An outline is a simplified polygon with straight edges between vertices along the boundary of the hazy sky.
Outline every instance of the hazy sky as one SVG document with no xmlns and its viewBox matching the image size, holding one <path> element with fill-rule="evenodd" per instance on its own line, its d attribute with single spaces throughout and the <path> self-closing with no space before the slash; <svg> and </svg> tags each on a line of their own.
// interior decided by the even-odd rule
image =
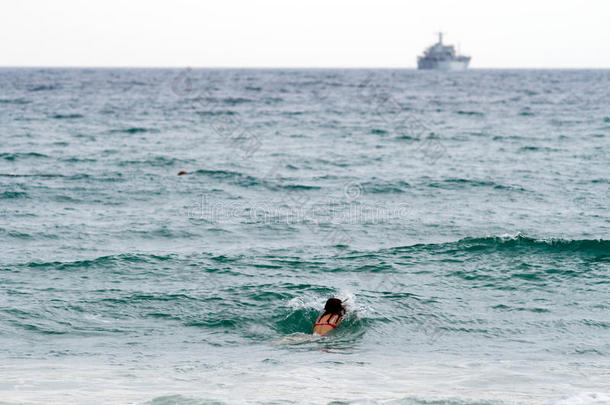
<svg viewBox="0 0 610 405">
<path fill-rule="evenodd" d="M 290 0 L 245 1 L 237 0 L 202 1 L 186 0 L 159 1 L 153 0 L 3 0 L 0 23 L 0 66 L 128 66 L 340 67 L 415 67 L 416 56 L 435 41 L 435 32 L 441 30 L 446 33 L 446 43 L 460 44 L 462 52 L 472 56 L 471 66 L 480 68 L 537 67 L 610 68 L 610 0 L 513 0 L 509 1 L 477 0 L 374 1 Z"/>
</svg>

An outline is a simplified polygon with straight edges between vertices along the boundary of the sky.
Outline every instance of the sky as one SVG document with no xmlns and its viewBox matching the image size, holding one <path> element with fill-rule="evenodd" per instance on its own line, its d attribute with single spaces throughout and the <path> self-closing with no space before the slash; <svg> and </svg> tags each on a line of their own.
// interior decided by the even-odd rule
<svg viewBox="0 0 610 405">
<path fill-rule="evenodd" d="M 445 32 L 445 43 L 458 45 L 462 53 L 472 56 L 471 68 L 610 68 L 610 0 L 459 0 L 370 1 L 352 0 L 259 0 L 227 0 L 211 1 L 179 0 L 164 1 L 152 0 L 3 0 L 0 20 L 0 66 L 63 66 L 222 67 L 376 67 L 415 68 L 417 55 L 436 41 L 436 31 Z"/>
</svg>

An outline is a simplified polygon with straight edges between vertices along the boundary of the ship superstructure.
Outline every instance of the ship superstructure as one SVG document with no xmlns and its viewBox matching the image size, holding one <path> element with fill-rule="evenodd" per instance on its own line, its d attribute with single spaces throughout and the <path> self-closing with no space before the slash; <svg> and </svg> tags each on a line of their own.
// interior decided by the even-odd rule
<svg viewBox="0 0 610 405">
<path fill-rule="evenodd" d="M 418 69 L 452 70 L 464 70 L 468 67 L 471 57 L 457 54 L 453 45 L 444 45 L 442 41 L 443 39 L 443 34 L 439 32 L 438 35 L 438 42 L 425 50 L 423 55 L 417 58 Z"/>
</svg>

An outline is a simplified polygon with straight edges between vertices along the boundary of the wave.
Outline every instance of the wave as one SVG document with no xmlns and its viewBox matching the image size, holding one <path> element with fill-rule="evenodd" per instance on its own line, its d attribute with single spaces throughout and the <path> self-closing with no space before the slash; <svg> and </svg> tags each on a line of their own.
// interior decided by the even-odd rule
<svg viewBox="0 0 610 405">
<path fill-rule="evenodd" d="M 156 167 L 174 166 L 178 163 L 182 163 L 187 161 L 178 158 L 162 156 L 156 156 L 145 159 L 139 160 L 123 160 L 116 163 L 120 167 L 128 167 L 134 165 L 146 165 Z"/>
<path fill-rule="evenodd" d="M 486 115 L 482 112 L 476 111 L 474 111 L 459 110 L 455 112 L 459 115 L 479 116 L 481 116 Z"/>
<path fill-rule="evenodd" d="M 13 161 L 18 159 L 37 158 L 49 158 L 49 156 L 41 153 L 33 152 L 18 152 L 10 153 L 6 152 L 4 153 L 0 153 L 0 158 L 2 158 L 6 160 Z"/>
<path fill-rule="evenodd" d="M 151 239 L 161 238 L 170 239 L 194 238 L 201 235 L 195 233 L 183 230 L 172 229 L 164 226 L 153 229 L 141 230 L 136 230 L 132 229 L 125 231 L 125 234 L 136 235 L 142 238 Z"/>
<path fill-rule="evenodd" d="M 272 179 L 273 181 L 249 175 L 239 172 L 227 170 L 220 170 L 200 169 L 193 172 L 196 175 L 202 175 L 220 181 L 226 182 L 244 187 L 261 186 L 265 186 L 272 190 L 280 189 L 282 190 L 295 191 L 318 190 L 322 188 L 322 187 L 314 185 L 294 184 L 289 183 L 280 179 Z"/>
<path fill-rule="evenodd" d="M 549 403 L 549 405 L 606 405 L 610 403 L 610 393 L 584 392 L 578 394 L 560 399 L 554 402 Z"/>
<path fill-rule="evenodd" d="M 262 99 L 264 103 L 268 105 L 270 104 L 279 103 L 280 103 L 285 100 L 284 99 L 280 97 L 266 97 Z"/>
<path fill-rule="evenodd" d="M 202 116 L 214 116 L 229 115 L 233 115 L 237 114 L 233 111 L 229 110 L 205 110 L 201 111 L 196 111 L 196 114 Z"/>
<path fill-rule="evenodd" d="M 514 235 L 477 237 L 467 237 L 455 242 L 450 242 L 438 244 L 419 244 L 393 248 L 395 250 L 410 250 L 415 249 L 470 252 L 493 251 L 512 250 L 510 251 L 525 250 L 534 250 L 552 252 L 558 252 L 600 254 L 610 257 L 610 240 L 598 239 L 569 240 L 557 238 L 537 239 L 519 234 Z"/>
<path fill-rule="evenodd" d="M 515 247 L 536 248 L 549 249 L 558 251 L 581 252 L 601 252 L 610 254 L 610 240 L 598 239 L 567 240 L 558 238 L 538 239 L 518 234 L 514 236 L 495 236 L 480 238 L 466 238 L 459 241 L 460 244 L 466 245 L 470 248 L 477 244 L 492 247 L 511 248 Z"/>
<path fill-rule="evenodd" d="M 232 171 L 224 170 L 216 170 L 200 169 L 192 173 L 198 175 L 202 175 L 219 180 L 228 181 L 235 184 L 242 186 L 251 186 L 261 184 L 261 180 L 255 177 L 251 176 L 241 173 Z"/>
<path fill-rule="evenodd" d="M 4 228 L 0 228 L 0 235 L 11 238 L 27 240 L 42 239 L 49 239 L 56 240 L 61 238 L 55 233 L 44 232 L 28 233 L 22 232 L 15 230 L 11 230 Z"/>
<path fill-rule="evenodd" d="M 59 88 L 59 86 L 55 85 L 37 85 L 35 86 L 30 86 L 28 89 L 28 91 L 33 92 L 45 91 L 49 91 L 54 90 Z"/>
<path fill-rule="evenodd" d="M 52 117 L 55 119 L 77 119 L 85 117 L 81 114 L 73 113 L 75 114 L 56 114 Z"/>
<path fill-rule="evenodd" d="M 132 127 L 128 128 L 112 130 L 111 129 L 110 133 L 114 133 L 133 134 L 143 133 L 154 132 L 158 132 L 156 131 L 158 130 L 141 127 Z"/>
<path fill-rule="evenodd" d="M 404 193 L 411 187 L 409 183 L 405 181 L 401 180 L 393 181 L 370 181 L 359 183 L 365 193 L 376 194 L 401 193 Z"/>
<path fill-rule="evenodd" d="M 404 398 L 392 400 L 391 402 L 383 401 L 383 403 L 389 403 L 399 405 L 503 405 L 507 403 L 499 400 L 475 400 L 454 398 L 448 399 L 429 399 L 417 397 L 406 397 Z M 235 402 L 224 402 L 223 400 L 199 397 L 197 398 L 177 394 L 173 395 L 167 395 L 154 398 L 147 402 L 142 405 L 221 405 Z M 360 399 L 351 401 L 350 400 L 342 401 L 330 401 L 329 404 L 344 405 L 350 405 L 377 404 L 378 402 L 373 399 Z M 579 401 L 571 402 L 560 402 L 554 403 L 551 405 L 604 405 L 608 402 L 592 401 L 588 399 L 584 402 Z M 253 403 L 282 403 L 291 404 L 300 402 L 292 400 L 272 401 L 262 401 Z M 593 394 L 596 395 L 605 395 L 603 394 Z M 608 398 L 604 396 L 600 398 Z"/>
<path fill-rule="evenodd" d="M 0 195 L 0 200 L 5 199 L 12 199 L 29 198 L 29 196 L 26 192 L 20 191 L 3 191 Z"/>
<path fill-rule="evenodd" d="M 60 174 L 43 174 L 45 173 L 39 174 L 20 174 L 4 173 L 0 173 L 0 177 L 11 177 L 20 178 L 25 177 L 23 178 L 31 177 L 52 178 L 61 177 L 65 177 L 64 175 Z"/>
<path fill-rule="evenodd" d="M 240 104 L 253 102 L 254 100 L 248 98 L 238 97 L 226 97 L 221 100 L 224 104 L 231 105 L 235 105 Z"/>
<path fill-rule="evenodd" d="M 216 399 L 194 398 L 176 394 L 177 395 L 167 395 L 158 397 L 146 402 L 142 405 L 221 405 L 227 403 Z"/>
<path fill-rule="evenodd" d="M 13 238 L 22 239 L 32 239 L 32 235 L 30 234 L 12 230 L 8 230 L 4 228 L 0 228 L 0 235 Z"/>
<path fill-rule="evenodd" d="M 308 185 L 296 184 L 288 184 L 284 185 L 280 185 L 279 187 L 286 190 L 318 190 L 322 188 L 319 186 Z"/>
<path fill-rule="evenodd" d="M 559 151 L 559 149 L 555 148 L 548 147 L 530 146 L 524 146 L 520 148 L 519 149 L 520 152 L 539 151 L 552 152 Z"/>
<path fill-rule="evenodd" d="M 0 99 L 0 104 L 13 104 L 22 105 L 32 103 L 30 102 L 32 101 L 21 98 L 18 98 L 14 99 Z"/>
<path fill-rule="evenodd" d="M 76 163 L 81 162 L 90 163 L 97 162 L 97 159 L 91 158 L 83 158 L 72 156 L 73 157 L 62 158 L 58 160 L 69 163 Z"/>
<path fill-rule="evenodd" d="M 115 255 L 111 255 L 101 256 L 96 258 L 73 261 L 62 261 L 40 262 L 36 261 L 24 263 L 17 267 L 35 268 L 42 269 L 51 268 L 57 270 L 72 270 L 85 269 L 94 267 L 121 264 L 148 263 L 158 263 L 173 259 L 174 255 L 133 254 L 132 254 L 119 254 Z"/>
<path fill-rule="evenodd" d="M 494 182 L 495 181 L 477 180 L 461 178 L 451 178 L 440 181 L 435 181 L 428 184 L 428 186 L 433 188 L 450 189 L 457 189 L 467 187 L 490 187 L 496 189 L 500 189 L 522 191 L 528 191 L 520 186 L 507 185 Z"/>
</svg>

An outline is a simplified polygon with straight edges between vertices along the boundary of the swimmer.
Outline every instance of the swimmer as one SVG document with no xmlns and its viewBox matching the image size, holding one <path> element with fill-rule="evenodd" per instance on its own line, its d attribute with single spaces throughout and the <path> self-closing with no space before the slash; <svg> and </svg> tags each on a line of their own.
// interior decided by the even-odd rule
<svg viewBox="0 0 610 405">
<path fill-rule="evenodd" d="M 325 335 L 336 328 L 337 328 L 343 317 L 346 311 L 341 300 L 337 298 L 329 298 L 326 303 L 323 314 L 316 319 L 313 330 L 313 334 L 321 335 Z"/>
</svg>

